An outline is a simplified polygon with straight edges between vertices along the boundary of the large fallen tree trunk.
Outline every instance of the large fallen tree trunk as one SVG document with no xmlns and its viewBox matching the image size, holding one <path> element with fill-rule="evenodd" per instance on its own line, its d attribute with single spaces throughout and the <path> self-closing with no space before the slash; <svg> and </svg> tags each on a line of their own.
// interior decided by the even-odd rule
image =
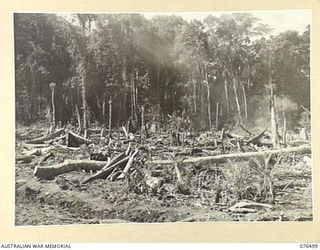
<svg viewBox="0 0 320 250">
<path fill-rule="evenodd" d="M 121 168 L 125 166 L 130 157 L 130 155 L 128 156 L 124 156 L 126 157 L 118 161 L 111 165 L 109 162 L 108 166 L 109 164 L 109 167 L 105 167 L 100 171 L 98 172 L 94 175 L 82 182 L 82 184 L 85 184 L 92 181 L 96 179 L 101 179 L 106 178 L 112 173 L 114 169 L 118 167 Z"/>
<path fill-rule="evenodd" d="M 80 170 L 91 171 L 89 170 L 96 171 L 101 170 L 107 163 L 108 162 L 104 161 L 82 160 L 68 160 L 60 164 L 53 166 L 36 166 L 34 170 L 34 175 L 39 178 L 46 179 L 65 173 L 71 172 L 73 171 Z"/>
<path fill-rule="evenodd" d="M 58 131 L 42 137 L 32 140 L 26 142 L 26 143 L 31 144 L 43 144 L 47 141 L 51 140 L 58 137 L 64 133 L 65 131 L 65 129 L 62 129 Z"/>
<path fill-rule="evenodd" d="M 303 146 L 299 147 L 296 147 L 280 149 L 263 151 L 259 152 L 236 153 L 230 154 L 224 154 L 215 156 L 211 156 L 192 158 L 187 158 L 182 162 L 185 163 L 194 163 L 211 162 L 218 163 L 225 162 L 228 160 L 248 160 L 252 157 L 267 156 L 269 155 L 280 154 L 298 153 L 302 154 L 311 153 L 311 146 Z M 176 162 L 173 160 L 154 160 L 152 161 L 147 161 L 148 164 L 157 164 L 162 165 L 169 164 L 173 164 Z"/>
</svg>

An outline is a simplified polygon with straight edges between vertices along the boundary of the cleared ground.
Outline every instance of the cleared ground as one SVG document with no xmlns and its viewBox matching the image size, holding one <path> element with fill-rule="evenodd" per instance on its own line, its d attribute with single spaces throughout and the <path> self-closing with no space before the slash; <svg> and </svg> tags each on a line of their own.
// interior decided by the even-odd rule
<svg viewBox="0 0 320 250">
<path fill-rule="evenodd" d="M 162 179 L 163 185 L 155 189 L 133 188 L 129 186 L 125 179 L 113 181 L 98 179 L 86 184 L 79 184 L 93 173 L 76 171 L 60 175 L 50 180 L 39 180 L 33 174 L 34 167 L 38 164 L 36 158 L 29 163 L 16 163 L 16 214 L 15 221 L 16 225 L 46 225 L 107 223 L 176 222 L 188 222 L 199 221 L 203 222 L 228 221 L 312 221 L 312 175 L 311 166 L 308 161 L 310 155 L 293 154 L 275 158 L 272 167 L 271 174 L 274 197 L 271 199 L 266 190 L 264 175 L 254 170 L 249 162 L 229 162 L 222 164 L 209 164 L 183 165 L 182 176 L 187 186 L 185 191 L 177 185 L 177 178 L 173 166 L 144 166 L 154 178 Z M 52 165 L 62 162 L 67 159 L 88 159 L 90 149 L 81 147 L 81 150 L 71 153 L 67 150 L 53 149 L 54 156 L 47 160 L 46 165 Z M 17 128 L 16 154 L 20 156 L 25 149 L 23 142 L 40 134 L 42 130 L 34 131 L 34 128 Z M 230 211 L 231 206 L 242 200 L 272 205 L 272 208 L 256 207 L 251 211 Z M 156 154 L 157 146 L 153 154 L 160 158 L 165 158 L 165 153 Z"/>
</svg>

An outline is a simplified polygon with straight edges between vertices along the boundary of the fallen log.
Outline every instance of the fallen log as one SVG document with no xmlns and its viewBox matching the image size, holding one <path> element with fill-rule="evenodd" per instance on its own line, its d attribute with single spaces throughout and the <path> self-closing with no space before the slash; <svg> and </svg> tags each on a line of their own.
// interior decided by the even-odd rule
<svg viewBox="0 0 320 250">
<path fill-rule="evenodd" d="M 86 144 L 90 144 L 91 142 L 91 141 L 86 139 L 86 138 L 80 136 L 70 131 L 68 131 L 66 135 L 66 143 L 67 147 L 79 147 L 81 145 Z"/>
<path fill-rule="evenodd" d="M 124 166 L 130 157 L 130 156 L 131 155 L 127 156 L 121 160 L 117 162 L 112 165 L 111 166 L 109 162 L 109 164 L 110 166 L 106 168 L 105 167 L 95 174 L 81 183 L 81 184 L 85 184 L 96 179 L 102 179 L 106 178 L 112 173 L 115 168 Z"/>
<path fill-rule="evenodd" d="M 81 160 L 68 160 L 60 164 L 53 166 L 36 166 L 34 170 L 34 175 L 39 178 L 44 179 L 52 178 L 53 177 L 61 174 L 79 170 L 91 171 L 89 170 L 96 171 L 101 170 L 106 164 L 108 162 L 103 161 Z"/>
<path fill-rule="evenodd" d="M 108 162 L 101 170 L 101 171 L 111 166 L 112 165 L 113 165 L 118 162 L 124 158 L 125 158 L 126 154 L 125 153 L 121 153 L 119 154 Z"/>
<path fill-rule="evenodd" d="M 135 151 L 130 157 L 127 162 L 125 167 L 123 171 L 119 176 L 118 178 L 121 179 L 119 178 L 124 178 L 127 174 L 128 176 L 128 173 L 130 169 L 133 162 L 134 158 L 138 152 L 137 148 Z"/>
<path fill-rule="evenodd" d="M 75 152 L 73 151 L 78 151 L 81 149 L 77 147 L 68 147 L 64 145 L 55 145 L 55 147 L 66 151 L 70 151 Z"/>
<path fill-rule="evenodd" d="M 227 154 L 223 154 L 215 156 L 210 156 L 191 158 L 187 158 L 182 162 L 185 163 L 199 163 L 206 162 L 221 163 L 225 162 L 229 160 L 248 160 L 252 157 L 266 156 L 270 155 L 279 154 L 298 153 L 303 154 L 310 154 L 311 152 L 311 146 L 301 146 L 299 147 L 286 148 L 280 149 L 270 150 L 258 152 L 237 153 Z M 145 163 L 150 164 L 154 164 L 163 165 L 174 164 L 176 160 L 151 160 L 153 161 L 148 161 Z"/>
<path fill-rule="evenodd" d="M 119 177 L 122 172 L 122 170 L 120 170 L 117 168 L 115 169 L 114 170 L 110 175 L 109 175 L 107 179 L 111 180 L 109 181 L 114 181 Z"/>
<path fill-rule="evenodd" d="M 31 144 L 44 144 L 45 142 L 53 139 L 60 136 L 61 135 L 65 132 L 65 129 L 62 129 L 58 131 L 42 137 L 32 140 L 27 141 L 26 143 Z"/>
</svg>

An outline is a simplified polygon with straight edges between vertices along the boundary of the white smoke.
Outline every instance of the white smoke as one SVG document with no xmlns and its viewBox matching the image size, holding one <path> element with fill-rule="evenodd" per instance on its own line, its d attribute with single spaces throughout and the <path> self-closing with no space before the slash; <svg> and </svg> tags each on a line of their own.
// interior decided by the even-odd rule
<svg viewBox="0 0 320 250">
<path fill-rule="evenodd" d="M 298 104 L 289 99 L 287 96 L 283 96 L 285 97 L 277 97 L 275 98 L 276 106 L 277 109 L 279 111 L 277 112 L 285 110 L 283 111 L 287 112 L 294 111 L 298 110 Z"/>
<path fill-rule="evenodd" d="M 253 119 L 250 119 L 254 127 L 265 127 L 270 125 L 270 109 L 269 100 L 267 96 L 266 96 L 260 100 L 255 107 L 255 115 L 254 113 Z M 276 110 L 278 118 L 279 119 L 284 110 L 285 113 L 295 112 L 298 111 L 298 104 L 293 101 L 289 98 L 289 97 L 286 96 L 282 97 L 275 97 Z"/>
</svg>

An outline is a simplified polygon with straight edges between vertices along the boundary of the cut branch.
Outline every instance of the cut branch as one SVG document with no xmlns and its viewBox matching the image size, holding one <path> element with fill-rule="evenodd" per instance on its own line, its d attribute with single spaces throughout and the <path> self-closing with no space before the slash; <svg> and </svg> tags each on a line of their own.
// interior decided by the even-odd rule
<svg viewBox="0 0 320 250">
<path fill-rule="evenodd" d="M 135 151 L 130 157 L 122 173 L 118 178 L 121 179 L 119 178 L 124 178 L 124 176 L 128 175 L 128 173 L 130 169 L 133 162 L 134 158 L 138 152 L 137 148 Z"/>
<path fill-rule="evenodd" d="M 240 124 L 240 128 L 241 128 L 247 133 L 249 133 L 247 134 L 251 136 L 252 134 L 249 130 L 244 127 L 243 124 Z"/>
<path fill-rule="evenodd" d="M 119 154 L 107 163 L 101 170 L 101 171 L 107 168 L 112 165 L 113 165 L 118 162 L 122 160 L 124 157 L 125 159 L 126 154 L 122 153 Z"/>
<path fill-rule="evenodd" d="M 109 167 L 105 167 L 100 171 L 94 175 L 82 182 L 82 184 L 85 184 L 96 179 L 102 179 L 106 178 L 112 173 L 115 168 L 124 166 L 130 157 L 131 156 L 126 156 L 126 157 L 119 161 L 111 165 L 109 162 L 108 166 L 109 164 Z"/>
</svg>

